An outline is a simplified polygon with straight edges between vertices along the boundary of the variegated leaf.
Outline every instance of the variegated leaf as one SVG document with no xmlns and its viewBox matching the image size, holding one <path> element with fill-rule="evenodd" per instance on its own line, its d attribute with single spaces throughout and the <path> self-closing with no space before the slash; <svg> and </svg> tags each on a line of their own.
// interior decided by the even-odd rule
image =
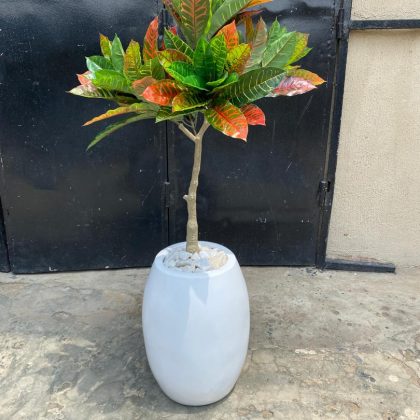
<svg viewBox="0 0 420 420">
<path fill-rule="evenodd" d="M 261 5 L 272 1 L 273 0 L 252 0 L 247 4 L 246 8 L 249 8 Z"/>
<path fill-rule="evenodd" d="M 92 73 L 89 71 L 84 72 L 86 73 L 81 74 L 77 74 L 77 76 L 78 80 L 81 85 L 91 85 L 93 86 L 91 81 L 92 77 Z"/>
<path fill-rule="evenodd" d="M 155 112 L 146 113 L 139 115 L 132 116 L 119 121 L 107 127 L 96 136 L 92 142 L 88 145 L 87 150 L 91 149 L 94 146 L 100 141 L 109 135 L 121 128 L 129 124 L 142 120 L 149 118 L 154 118 L 158 112 L 154 111 Z"/>
<path fill-rule="evenodd" d="M 141 98 L 144 91 L 147 87 L 155 83 L 157 81 L 151 76 L 147 76 L 143 78 L 138 80 L 137 80 L 132 83 L 132 87 L 137 97 Z"/>
<path fill-rule="evenodd" d="M 157 46 L 158 34 L 158 26 L 159 24 L 157 15 L 152 21 L 147 29 L 146 34 L 144 39 L 143 52 L 143 58 L 145 62 L 151 60 L 157 56 L 157 52 L 158 50 Z"/>
<path fill-rule="evenodd" d="M 159 51 L 158 56 L 160 64 L 166 69 L 168 67 L 174 62 L 179 61 L 187 62 L 191 62 L 191 59 L 186 55 L 179 51 L 175 49 L 165 49 L 167 50 Z"/>
<path fill-rule="evenodd" d="M 239 45 L 230 50 L 227 55 L 227 67 L 229 72 L 235 72 L 239 74 L 242 73 L 249 58 L 251 49 L 248 44 L 239 44 Z"/>
<path fill-rule="evenodd" d="M 304 79 L 311 83 L 312 85 L 317 86 L 327 82 L 315 73 L 302 69 L 297 69 L 287 73 L 289 74 L 287 75 L 293 76 Z"/>
<path fill-rule="evenodd" d="M 112 70 L 114 69 L 111 60 L 101 56 L 92 56 L 86 58 L 86 64 L 88 69 L 91 73 L 95 73 L 98 70 L 107 69 Z"/>
<path fill-rule="evenodd" d="M 132 90 L 129 81 L 120 73 L 116 71 L 112 70 L 99 70 L 95 72 L 95 77 L 91 82 L 97 87 L 110 90 L 113 90 L 126 93 L 132 93 Z"/>
<path fill-rule="evenodd" d="M 292 55 L 296 45 L 296 35 L 293 31 L 285 34 L 271 42 L 271 36 L 270 38 L 267 47 L 263 55 L 262 64 L 263 67 L 272 67 L 281 68 L 285 67 L 289 60 Z"/>
<path fill-rule="evenodd" d="M 172 108 L 173 112 L 185 111 L 188 110 L 205 106 L 208 102 L 208 99 L 200 97 L 200 96 L 191 92 L 181 92 L 174 98 L 172 104 Z"/>
<path fill-rule="evenodd" d="M 124 74 L 132 81 L 138 79 L 141 70 L 142 64 L 140 48 L 140 44 L 132 39 L 127 48 L 124 58 Z"/>
<path fill-rule="evenodd" d="M 244 114 L 246 118 L 249 125 L 261 125 L 265 126 L 266 125 L 264 112 L 257 106 L 253 104 L 249 104 L 241 108 L 242 113 Z"/>
<path fill-rule="evenodd" d="M 307 34 L 296 32 L 295 34 L 296 40 L 296 44 L 293 53 L 287 63 L 289 65 L 294 63 L 304 57 L 310 50 L 307 46 L 308 40 L 309 35 Z"/>
<path fill-rule="evenodd" d="M 181 0 L 180 4 L 181 6 L 181 11 L 182 27 L 183 33 L 192 46 L 195 46 L 200 37 L 202 36 L 206 28 L 210 13 L 210 0 Z"/>
<path fill-rule="evenodd" d="M 149 86 L 144 90 L 142 97 L 149 102 L 159 105 L 163 106 L 167 106 L 171 105 L 173 100 L 183 89 L 173 80 L 164 79 L 157 82 Z"/>
<path fill-rule="evenodd" d="M 111 57 L 111 43 L 108 37 L 100 33 L 99 35 L 100 37 L 100 46 L 102 55 L 106 58 L 110 59 Z"/>
<path fill-rule="evenodd" d="M 280 69 L 272 68 L 259 68 L 261 69 L 252 70 L 240 76 L 237 82 L 230 85 L 222 90 L 222 96 L 225 98 L 230 100 L 235 106 L 241 106 L 255 101 L 265 96 L 275 88 L 279 83 L 282 77 L 283 73 Z"/>
<path fill-rule="evenodd" d="M 163 0 L 165 7 L 178 24 L 181 24 L 180 7 L 179 0 Z"/>
<path fill-rule="evenodd" d="M 83 126 L 87 126 L 99 121 L 121 115 L 129 113 L 145 113 L 156 112 L 157 108 L 151 104 L 141 103 L 136 103 L 126 106 L 119 107 L 115 109 L 108 110 L 108 111 L 90 120 L 83 124 Z"/>
<path fill-rule="evenodd" d="M 264 19 L 260 18 L 256 26 L 255 31 L 255 35 L 253 41 L 251 45 L 251 50 L 250 57 L 246 64 L 245 70 L 252 69 L 261 64 L 262 58 L 266 47 L 267 39 L 267 28 Z"/>
<path fill-rule="evenodd" d="M 230 50 L 235 47 L 239 44 L 239 33 L 238 33 L 235 21 L 232 21 L 230 24 L 226 25 L 219 31 L 218 31 L 217 35 L 223 35 L 225 39 L 227 50 Z"/>
<path fill-rule="evenodd" d="M 216 71 L 216 77 L 220 77 L 223 73 L 227 57 L 227 48 L 224 34 L 219 34 L 221 35 L 216 36 L 212 39 L 210 43 L 210 47 L 214 60 Z"/>
<path fill-rule="evenodd" d="M 186 55 L 191 59 L 192 59 L 194 53 L 191 47 L 186 43 L 178 36 L 167 29 L 165 29 L 164 35 L 164 39 L 166 48 L 171 49 L 175 49 Z"/>
<path fill-rule="evenodd" d="M 191 64 L 183 62 L 173 62 L 166 70 L 172 77 L 184 85 L 201 90 L 207 90 L 205 81 L 196 73 L 194 68 Z"/>
<path fill-rule="evenodd" d="M 198 109 L 191 109 L 183 111 L 176 112 L 172 112 L 172 109 L 169 107 L 161 107 L 159 111 L 156 116 L 156 122 L 169 121 L 182 121 L 185 115 L 193 115 L 197 113 Z"/>
<path fill-rule="evenodd" d="M 246 141 L 248 132 L 248 124 L 246 118 L 241 111 L 241 110 L 228 101 L 204 111 L 204 114 L 208 122 L 217 130 L 228 136 L 241 139 Z"/>
<path fill-rule="evenodd" d="M 208 32 L 208 36 L 211 37 L 222 27 L 229 21 L 242 9 L 249 3 L 249 0 L 225 0 L 220 6 L 214 13 L 211 19 L 210 27 Z"/>
<path fill-rule="evenodd" d="M 302 78 L 296 77 L 285 77 L 279 84 L 271 93 L 267 95 L 268 97 L 287 96 L 293 96 L 303 94 L 317 88 L 308 81 Z"/>
</svg>

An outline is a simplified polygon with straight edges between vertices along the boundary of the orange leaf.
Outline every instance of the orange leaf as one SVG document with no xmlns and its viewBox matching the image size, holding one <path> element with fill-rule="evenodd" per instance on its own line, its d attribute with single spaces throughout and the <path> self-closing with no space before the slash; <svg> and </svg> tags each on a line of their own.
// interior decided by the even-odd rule
<svg viewBox="0 0 420 420">
<path fill-rule="evenodd" d="M 228 136 L 246 141 L 248 132 L 248 125 L 246 117 L 243 114 L 240 109 L 231 104 L 231 103 L 227 101 L 224 103 L 213 107 L 205 111 L 206 118 L 213 127 Z"/>
<path fill-rule="evenodd" d="M 230 50 L 239 44 L 239 35 L 237 30 L 235 21 L 232 21 L 231 23 L 225 26 L 221 29 L 218 31 L 217 35 L 223 34 L 224 35 L 226 44 L 228 51 Z"/>
<path fill-rule="evenodd" d="M 144 78 L 137 80 L 132 83 L 132 87 L 138 97 L 142 96 L 142 95 L 146 88 L 155 83 L 156 81 L 153 77 L 149 76 L 144 77 Z"/>
<path fill-rule="evenodd" d="M 251 0 L 246 7 L 247 8 L 255 7 L 256 6 L 266 3 L 273 1 L 271 0 Z"/>
<path fill-rule="evenodd" d="M 157 15 L 150 24 L 148 28 L 144 39 L 143 56 L 144 61 L 148 61 L 152 59 L 157 56 L 157 52 L 158 26 L 159 24 Z"/>
<path fill-rule="evenodd" d="M 253 104 L 249 104 L 241 108 L 242 113 L 243 113 L 246 118 L 249 125 L 261 125 L 265 126 L 266 124 L 265 119 L 265 115 L 261 109 L 257 106 Z"/>
<path fill-rule="evenodd" d="M 86 71 L 85 73 L 81 74 L 77 74 L 78 81 L 79 81 L 81 85 L 88 85 L 92 84 L 92 82 L 89 78 L 88 76 L 92 74 L 91 73 L 90 71 Z"/>
<path fill-rule="evenodd" d="M 326 82 L 326 81 L 316 74 L 307 70 L 301 69 L 297 69 L 292 72 L 292 75 L 306 80 L 310 82 L 312 85 L 317 86 L 322 84 Z"/>
<path fill-rule="evenodd" d="M 179 94 L 182 90 L 176 82 L 172 80 L 164 79 L 165 80 L 160 80 L 146 88 L 143 93 L 143 98 L 150 102 L 163 106 L 167 106 L 172 104 L 173 98 Z"/>
</svg>

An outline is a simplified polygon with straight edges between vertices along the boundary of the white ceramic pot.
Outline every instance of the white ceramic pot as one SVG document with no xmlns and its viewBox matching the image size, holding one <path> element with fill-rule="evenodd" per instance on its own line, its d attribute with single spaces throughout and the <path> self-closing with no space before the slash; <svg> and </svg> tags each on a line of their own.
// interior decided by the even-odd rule
<svg viewBox="0 0 420 420">
<path fill-rule="evenodd" d="M 220 400 L 232 390 L 239 376 L 247 354 L 250 322 L 248 293 L 240 267 L 233 253 L 221 245 L 204 241 L 199 244 L 224 250 L 228 256 L 228 261 L 222 268 L 208 272 L 194 273 L 182 272 L 164 267 L 163 260 L 173 247 L 185 246 L 185 243 L 173 245 L 161 251 L 155 258 L 144 292 L 142 319 L 144 339 L 148 361 L 154 376 L 164 393 L 173 400 L 181 404 L 197 406 L 209 404 Z"/>
</svg>

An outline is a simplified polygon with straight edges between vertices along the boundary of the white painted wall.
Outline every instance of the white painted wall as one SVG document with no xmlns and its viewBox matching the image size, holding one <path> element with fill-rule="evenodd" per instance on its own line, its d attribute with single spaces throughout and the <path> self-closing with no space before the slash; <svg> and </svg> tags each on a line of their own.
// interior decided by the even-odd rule
<svg viewBox="0 0 420 420">
<path fill-rule="evenodd" d="M 327 252 L 328 258 L 372 258 L 382 261 L 393 262 L 400 266 L 420 266 L 420 30 L 400 31 L 383 31 L 357 31 L 351 33 L 350 38 L 340 142 L 338 156 L 337 176 Z M 353 17 L 374 19 L 393 18 L 420 18 L 420 0 L 392 2 L 388 0 L 354 0 Z"/>
</svg>

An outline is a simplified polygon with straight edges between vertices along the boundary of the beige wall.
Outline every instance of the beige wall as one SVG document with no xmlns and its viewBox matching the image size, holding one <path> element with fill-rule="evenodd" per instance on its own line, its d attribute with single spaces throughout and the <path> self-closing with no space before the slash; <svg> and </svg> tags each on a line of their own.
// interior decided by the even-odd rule
<svg viewBox="0 0 420 420">
<path fill-rule="evenodd" d="M 400 0 L 396 1 L 390 0 L 353 0 L 352 17 L 354 19 L 420 19 L 420 0 Z"/>
<path fill-rule="evenodd" d="M 420 30 L 405 31 L 366 31 L 352 32 L 350 38 L 340 142 L 338 155 L 337 178 L 329 237 L 327 256 L 331 258 L 372 258 L 382 261 L 393 262 L 401 266 L 420 265 Z M 382 14 L 368 15 L 366 3 L 376 4 L 374 9 L 385 3 L 397 3 L 401 6 L 401 2 L 355 0 L 356 9 L 353 14 L 358 17 L 366 13 L 369 18 L 383 18 Z M 420 0 L 405 3 L 420 12 Z"/>
</svg>

